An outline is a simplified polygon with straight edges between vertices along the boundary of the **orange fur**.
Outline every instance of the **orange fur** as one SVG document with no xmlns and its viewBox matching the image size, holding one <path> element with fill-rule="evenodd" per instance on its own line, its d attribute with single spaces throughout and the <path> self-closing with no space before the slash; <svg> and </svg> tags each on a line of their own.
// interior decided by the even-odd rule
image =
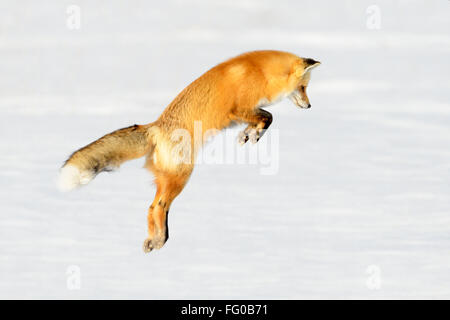
<svg viewBox="0 0 450 320">
<path fill-rule="evenodd" d="M 249 140 L 256 142 L 270 125 L 272 120 L 272 114 L 260 108 L 276 102 L 285 97 L 289 97 L 297 105 L 303 108 L 309 108 L 310 104 L 306 92 L 311 69 L 321 63 L 314 60 L 302 58 L 290 53 L 278 51 L 256 51 L 243 54 L 215 66 L 186 87 L 169 105 L 155 122 L 144 126 L 139 126 L 134 129 L 123 129 L 110 134 L 75 153 L 67 162 L 79 169 L 88 170 L 95 164 L 101 163 L 101 168 L 107 168 L 110 164 L 117 165 L 128 159 L 142 156 L 144 152 L 147 156 L 145 167 L 154 174 L 157 191 L 153 202 L 148 211 L 148 230 L 149 236 L 144 243 L 144 251 L 162 247 L 168 239 L 167 216 L 171 203 L 182 190 L 190 177 L 194 165 L 196 153 L 203 143 L 204 133 L 209 130 L 221 130 L 229 126 L 232 122 L 247 123 L 247 127 L 240 138 L 242 144 Z M 174 132 L 180 129 L 187 133 L 188 140 L 180 144 L 174 137 Z M 196 121 L 201 122 L 201 140 L 194 137 Z M 134 139 L 128 138 L 122 138 L 123 132 L 130 132 Z M 180 161 L 179 154 L 184 159 L 189 161 Z M 129 143 L 127 141 L 131 142 L 131 147 L 125 148 Z"/>
</svg>

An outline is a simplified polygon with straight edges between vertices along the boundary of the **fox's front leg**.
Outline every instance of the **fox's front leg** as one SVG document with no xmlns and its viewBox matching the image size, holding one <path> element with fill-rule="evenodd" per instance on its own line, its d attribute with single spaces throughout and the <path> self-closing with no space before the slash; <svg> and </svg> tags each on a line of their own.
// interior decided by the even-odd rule
<svg viewBox="0 0 450 320">
<path fill-rule="evenodd" d="M 249 123 L 249 125 L 240 133 L 238 137 L 238 141 L 240 144 L 244 144 L 249 140 L 253 143 L 257 143 L 271 124 L 273 119 L 272 114 L 262 109 L 259 108 L 254 111 L 250 113 L 248 112 L 236 113 L 235 115 L 237 119 L 243 122 Z"/>
</svg>

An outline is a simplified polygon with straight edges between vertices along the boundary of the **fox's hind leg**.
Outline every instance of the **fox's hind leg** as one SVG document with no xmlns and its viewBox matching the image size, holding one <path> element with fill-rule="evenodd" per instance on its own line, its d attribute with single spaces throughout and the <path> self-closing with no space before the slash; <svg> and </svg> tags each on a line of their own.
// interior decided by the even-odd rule
<svg viewBox="0 0 450 320">
<path fill-rule="evenodd" d="M 168 239 L 169 235 L 168 224 L 168 216 L 170 205 L 177 195 L 181 192 L 189 178 L 191 170 L 182 170 L 178 173 L 170 173 L 153 170 L 155 177 L 155 182 L 157 189 L 154 200 L 148 211 L 148 237 L 144 242 L 144 252 L 149 252 L 154 249 L 158 249 L 162 247 Z"/>
<path fill-rule="evenodd" d="M 240 144 L 244 144 L 249 140 L 253 143 L 258 142 L 265 132 L 268 129 L 272 122 L 272 114 L 262 109 L 259 108 L 254 111 L 250 112 L 237 112 L 233 114 L 234 118 L 238 121 L 248 123 L 248 126 L 240 133 L 238 137 L 238 141 Z"/>
</svg>

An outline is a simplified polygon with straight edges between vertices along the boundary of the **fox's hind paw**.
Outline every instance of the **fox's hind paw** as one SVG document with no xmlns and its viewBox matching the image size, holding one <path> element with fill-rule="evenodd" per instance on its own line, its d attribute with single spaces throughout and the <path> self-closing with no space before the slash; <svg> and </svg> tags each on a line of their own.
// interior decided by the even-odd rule
<svg viewBox="0 0 450 320">
<path fill-rule="evenodd" d="M 143 248 L 144 253 L 147 253 L 153 250 L 153 244 L 151 239 L 148 238 L 144 241 Z"/>
<path fill-rule="evenodd" d="M 155 249 L 159 249 L 163 247 L 166 241 L 162 238 L 156 237 L 152 239 L 148 238 L 144 241 L 143 248 L 144 252 L 147 253 Z"/>
</svg>

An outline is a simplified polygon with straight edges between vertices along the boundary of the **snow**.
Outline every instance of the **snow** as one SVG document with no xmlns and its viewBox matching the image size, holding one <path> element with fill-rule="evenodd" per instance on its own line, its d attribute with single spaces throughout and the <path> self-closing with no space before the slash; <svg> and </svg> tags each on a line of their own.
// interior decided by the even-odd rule
<svg viewBox="0 0 450 320">
<path fill-rule="evenodd" d="M 401 298 L 450 298 L 450 107 L 448 2 L 377 1 L 382 16 L 379 31 L 366 28 L 366 9 L 373 2 L 295 1 L 166 1 L 162 3 L 116 1 L 100 2 L 77 1 L 81 9 L 81 29 L 72 31 L 66 27 L 68 2 L 22 3 L 10 0 L 0 4 L 0 198 L 0 298 L 93 298 L 188 299 Z M 244 51 L 267 48 L 291 51 L 323 62 L 312 73 L 308 94 L 312 109 L 298 109 L 288 99 L 268 109 L 275 117 L 269 132 L 255 145 L 237 146 L 237 127 L 215 138 L 205 150 L 227 148 L 243 159 L 260 149 L 267 157 L 256 163 L 199 164 L 186 188 L 172 206 L 169 218 L 170 238 L 163 249 L 144 255 L 141 245 L 146 237 L 146 213 L 155 192 L 151 176 L 142 168 L 143 159 L 126 163 L 118 172 L 99 174 L 89 185 L 69 193 L 59 193 L 56 181 L 60 167 L 72 152 L 114 129 L 153 121 L 177 93 L 196 77 L 218 62 Z M 79 270 L 79 285 L 69 285 Z"/>
</svg>

